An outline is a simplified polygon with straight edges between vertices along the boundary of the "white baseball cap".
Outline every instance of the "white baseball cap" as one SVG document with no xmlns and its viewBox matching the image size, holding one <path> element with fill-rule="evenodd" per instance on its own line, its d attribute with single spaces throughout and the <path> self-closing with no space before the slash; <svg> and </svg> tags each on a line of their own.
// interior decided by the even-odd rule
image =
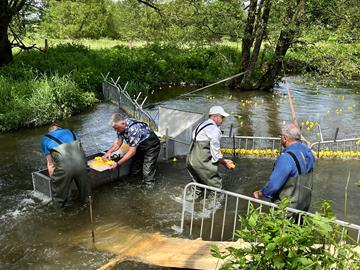
<svg viewBox="0 0 360 270">
<path fill-rule="evenodd" d="M 209 115 L 213 115 L 217 114 L 221 115 L 225 117 L 228 117 L 229 115 L 229 114 L 225 112 L 223 108 L 220 106 L 215 106 L 211 107 L 209 111 Z"/>
</svg>

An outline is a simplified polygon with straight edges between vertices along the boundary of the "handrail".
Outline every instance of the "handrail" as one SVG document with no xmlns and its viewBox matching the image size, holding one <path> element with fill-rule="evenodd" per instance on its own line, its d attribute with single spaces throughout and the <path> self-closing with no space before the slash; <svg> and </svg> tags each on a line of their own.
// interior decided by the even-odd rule
<svg viewBox="0 0 360 270">
<path fill-rule="evenodd" d="M 236 206 L 234 214 L 234 222 L 232 230 L 232 240 L 234 240 L 235 234 L 238 211 L 239 199 L 247 201 L 247 215 L 249 212 L 250 204 L 255 203 L 260 204 L 260 207 L 265 206 L 273 208 L 278 208 L 278 205 L 273 203 L 251 197 L 244 195 L 221 189 L 205 185 L 199 183 L 191 182 L 186 185 L 183 192 L 182 211 L 181 223 L 180 228 L 180 232 L 183 233 L 184 231 L 185 218 L 185 214 L 187 207 L 189 203 L 191 204 L 190 213 L 191 216 L 190 221 L 190 235 L 194 234 L 193 233 L 194 227 L 194 220 L 195 198 L 196 188 L 203 189 L 203 197 L 199 203 L 200 205 L 202 202 L 202 206 L 203 212 L 201 217 L 200 230 L 200 234 L 198 237 L 203 238 L 204 215 L 206 195 L 211 191 L 215 194 L 213 201 L 215 205 L 217 194 L 221 194 L 225 195 L 225 201 L 224 205 L 227 206 L 229 197 L 233 197 L 236 198 Z M 360 241 L 360 225 L 353 224 L 340 220 L 333 220 L 332 222 L 343 227 L 343 232 L 342 237 L 343 239 L 344 229 L 351 229 L 357 231 L 357 235 L 356 242 L 359 243 Z M 285 210 L 291 213 L 297 214 L 300 216 L 305 215 L 313 217 L 315 214 L 288 207 Z M 221 229 L 221 240 L 223 240 L 224 233 L 226 220 L 226 212 L 227 210 L 225 206 L 223 217 Z M 215 206 L 212 210 L 211 221 L 210 240 L 212 240 L 213 234 L 213 230 L 215 223 L 214 217 L 215 213 Z M 186 201 L 186 197 L 189 193 L 189 189 L 192 193 L 193 197 L 192 201 Z M 299 226 L 301 221 L 299 217 L 298 222 Z"/>
</svg>

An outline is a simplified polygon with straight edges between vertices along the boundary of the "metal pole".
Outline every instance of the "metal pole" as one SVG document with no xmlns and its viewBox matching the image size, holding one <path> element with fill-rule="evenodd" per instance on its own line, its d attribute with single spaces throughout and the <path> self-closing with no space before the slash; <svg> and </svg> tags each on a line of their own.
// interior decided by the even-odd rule
<svg viewBox="0 0 360 270">
<path fill-rule="evenodd" d="M 233 157 L 235 157 L 235 152 L 236 154 L 235 147 L 236 147 L 235 142 L 235 136 L 233 136 Z"/>
<path fill-rule="evenodd" d="M 93 197 L 89 196 L 89 202 L 90 218 L 91 225 L 92 237 L 92 242 L 95 243 L 94 225 L 93 218 L 92 200 L 92 198 Z"/>
<path fill-rule="evenodd" d="M 233 136 L 232 135 L 233 124 L 230 125 L 229 137 Z"/>
<path fill-rule="evenodd" d="M 334 142 L 336 142 L 338 133 L 339 132 L 339 128 L 336 128 L 336 130 L 334 138 Z"/>
</svg>

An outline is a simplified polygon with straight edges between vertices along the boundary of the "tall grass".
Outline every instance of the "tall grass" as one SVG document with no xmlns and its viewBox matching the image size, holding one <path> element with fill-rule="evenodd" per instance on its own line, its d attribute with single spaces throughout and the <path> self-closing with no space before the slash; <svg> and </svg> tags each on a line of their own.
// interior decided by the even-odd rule
<svg viewBox="0 0 360 270">
<path fill-rule="evenodd" d="M 65 118 L 84 110 L 92 105 L 97 101 L 93 93 L 86 92 L 82 92 L 68 76 L 61 76 L 55 75 L 50 77 L 44 76 L 30 80 L 17 81 L 0 75 L 0 130 L 3 131 L 26 126 L 38 126 L 59 119 Z"/>
</svg>

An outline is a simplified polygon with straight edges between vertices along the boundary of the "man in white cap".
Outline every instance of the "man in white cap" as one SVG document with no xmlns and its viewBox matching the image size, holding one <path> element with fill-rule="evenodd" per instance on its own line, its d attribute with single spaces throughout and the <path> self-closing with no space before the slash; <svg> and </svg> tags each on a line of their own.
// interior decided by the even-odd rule
<svg viewBox="0 0 360 270">
<path fill-rule="evenodd" d="M 223 122 L 225 117 L 229 116 L 221 106 L 214 106 L 210 108 L 209 114 L 209 118 L 198 126 L 193 133 L 193 140 L 187 158 L 187 168 L 192 176 L 194 181 L 203 184 L 218 188 L 222 188 L 222 180 L 218 172 L 218 167 L 219 163 L 223 165 L 228 169 L 232 169 L 235 167 L 233 161 L 225 159 L 220 151 L 220 145 L 221 131 L 219 127 Z"/>
</svg>

